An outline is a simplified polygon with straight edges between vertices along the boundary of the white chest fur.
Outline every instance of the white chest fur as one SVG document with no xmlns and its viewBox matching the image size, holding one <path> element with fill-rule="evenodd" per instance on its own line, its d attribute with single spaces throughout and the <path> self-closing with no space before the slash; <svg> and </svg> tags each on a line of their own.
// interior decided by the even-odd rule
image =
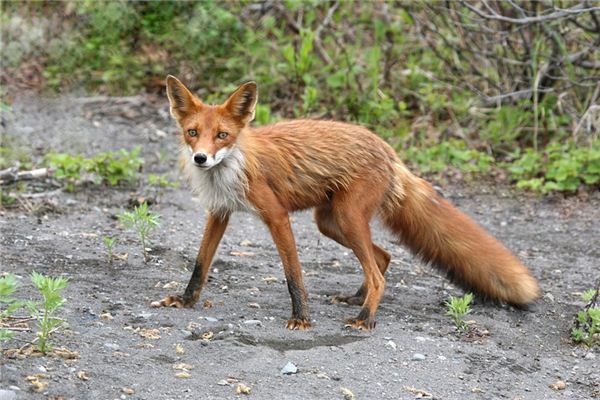
<svg viewBox="0 0 600 400">
<path fill-rule="evenodd" d="M 239 148 L 232 148 L 219 164 L 209 169 L 202 169 L 195 166 L 187 149 L 182 149 L 181 157 L 184 159 L 184 172 L 191 186 L 193 192 L 198 198 L 206 209 L 213 213 L 220 214 L 230 213 L 236 211 L 252 211 L 253 207 L 247 200 L 245 194 L 247 187 L 247 179 L 244 169 L 244 154 Z"/>
</svg>

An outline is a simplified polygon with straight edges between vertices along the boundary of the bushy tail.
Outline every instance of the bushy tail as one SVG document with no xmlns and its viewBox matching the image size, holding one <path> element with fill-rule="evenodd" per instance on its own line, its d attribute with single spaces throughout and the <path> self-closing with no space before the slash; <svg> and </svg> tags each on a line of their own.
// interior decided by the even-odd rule
<svg viewBox="0 0 600 400">
<path fill-rule="evenodd" d="M 473 290 L 489 298 L 517 305 L 525 305 L 539 297 L 539 288 L 537 282 L 528 269 L 505 247 L 472 220 L 439 195 L 428 183 L 402 168 L 397 179 L 395 191 L 402 195 L 388 197 L 382 208 L 382 220 L 417 255 L 446 273 L 450 279 L 469 290 Z"/>
</svg>

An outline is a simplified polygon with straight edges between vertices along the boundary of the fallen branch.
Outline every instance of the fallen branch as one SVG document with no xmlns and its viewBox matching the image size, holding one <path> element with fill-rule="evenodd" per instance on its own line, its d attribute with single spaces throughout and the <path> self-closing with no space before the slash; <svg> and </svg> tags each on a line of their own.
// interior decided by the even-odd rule
<svg viewBox="0 0 600 400">
<path fill-rule="evenodd" d="M 31 180 L 43 178 L 47 177 L 49 174 L 49 170 L 46 168 L 41 168 L 33 170 L 27 171 L 18 171 L 17 167 L 12 167 L 7 169 L 0 171 L 0 184 L 6 184 L 18 181 L 25 180 Z"/>
</svg>

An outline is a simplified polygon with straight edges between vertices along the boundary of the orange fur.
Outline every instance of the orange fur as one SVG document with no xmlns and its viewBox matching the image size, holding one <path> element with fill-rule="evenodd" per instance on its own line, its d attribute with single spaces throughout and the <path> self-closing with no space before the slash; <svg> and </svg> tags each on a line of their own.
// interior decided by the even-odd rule
<svg viewBox="0 0 600 400">
<path fill-rule="evenodd" d="M 315 207 L 318 228 L 322 233 L 353 250 L 364 270 L 364 281 L 356 296 L 343 298 L 354 304 L 363 304 L 359 317 L 347 321 L 352 327 L 369 330 L 375 326 L 375 314 L 385 287 L 384 275 L 389 263 L 390 255 L 372 242 L 369 222 L 375 214 L 416 254 L 448 274 L 451 279 L 488 297 L 515 304 L 528 304 L 540 295 L 537 283 L 528 270 L 500 243 L 464 214 L 438 195 L 428 183 L 412 174 L 384 141 L 364 127 L 333 121 L 295 120 L 257 128 L 246 127 L 254 114 L 257 87 L 252 83 L 241 86 L 222 106 L 208 106 L 196 99 L 179 81 L 169 78 L 168 87 L 171 110 L 182 128 L 184 140 L 193 150 L 198 145 L 210 152 L 223 147 L 237 158 L 228 166 L 225 161 L 207 173 L 210 178 L 201 182 L 212 185 L 205 190 L 216 191 L 208 203 L 213 217 L 205 233 L 203 247 L 212 249 L 199 255 L 193 277 L 183 298 L 170 296 L 159 305 L 192 306 L 197 299 L 218 242 L 225 228 L 230 213 L 239 209 L 252 210 L 268 225 L 280 254 L 292 300 L 292 317 L 288 323 L 289 329 L 307 329 L 310 325 L 306 291 L 303 284 L 301 270 L 288 216 L 288 212 Z M 221 206 L 218 179 L 222 179 L 227 191 Z M 229 134 L 226 142 L 215 138 L 215 134 L 225 129 Z M 188 170 L 191 180 L 203 178 L 191 166 Z M 195 138 L 185 137 L 188 129 L 197 129 L 200 134 Z M 182 152 L 184 165 L 190 156 Z"/>
</svg>

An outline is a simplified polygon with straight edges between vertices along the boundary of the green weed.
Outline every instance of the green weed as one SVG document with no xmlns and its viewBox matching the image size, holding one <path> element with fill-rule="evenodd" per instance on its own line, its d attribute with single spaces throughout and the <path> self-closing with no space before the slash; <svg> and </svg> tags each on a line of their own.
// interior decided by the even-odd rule
<svg viewBox="0 0 600 400">
<path fill-rule="evenodd" d="M 157 227 L 160 223 L 160 215 L 150 212 L 147 203 L 143 203 L 139 207 L 135 207 L 133 212 L 125 211 L 119 216 L 119 221 L 127 228 L 133 230 L 137 233 L 143 251 L 144 261 L 148 262 L 148 256 L 146 244 L 149 233 Z"/>
<path fill-rule="evenodd" d="M 0 322 L 6 318 L 12 316 L 14 312 L 23 306 L 24 302 L 15 298 L 14 295 L 18 287 L 18 283 L 15 276 L 12 273 L 4 276 L 0 277 L 0 304 L 2 308 L 0 311 Z M 8 340 L 14 336 L 14 332 L 7 329 L 0 328 L 0 340 Z"/>
<path fill-rule="evenodd" d="M 582 185 L 594 186 L 600 184 L 600 143 L 596 142 L 590 147 L 577 146 L 571 142 L 564 144 L 555 142 L 546 146 L 542 151 L 538 152 L 532 149 L 527 149 L 523 152 L 517 151 L 513 154 L 514 162 L 504 164 L 519 188 L 524 188 L 545 193 L 552 191 L 574 192 Z"/>
<path fill-rule="evenodd" d="M 414 165 L 423 173 L 437 173 L 445 171 L 450 166 L 454 167 L 463 172 L 472 173 L 484 173 L 489 171 L 494 163 L 494 158 L 486 153 L 467 148 L 466 142 L 456 139 L 451 139 L 435 145 L 426 147 L 412 147 L 408 148 L 403 156 L 405 161 Z"/>
<path fill-rule="evenodd" d="M 72 155 L 64 153 L 49 153 L 46 157 L 46 162 L 48 166 L 54 170 L 54 176 L 58 179 L 63 182 L 67 191 L 73 192 L 85 173 L 90 175 L 96 184 L 107 184 L 111 186 L 116 186 L 123 183 L 134 184 L 139 178 L 139 172 L 143 164 L 143 160 L 139 156 L 141 149 L 139 146 L 130 151 L 124 149 L 114 152 L 103 152 L 91 158 L 85 158 L 80 155 Z"/>
<path fill-rule="evenodd" d="M 37 321 L 37 336 L 38 340 L 37 344 L 39 352 L 46 353 L 53 347 L 48 340 L 51 333 L 63 324 L 63 320 L 56 317 L 57 311 L 63 306 L 65 299 L 61 296 L 61 292 L 68 286 L 68 279 L 62 277 L 56 278 L 48 277 L 32 271 L 31 279 L 43 298 L 43 302 L 32 302 L 28 303 L 28 307 L 32 316 L 36 317 Z M 42 307 L 41 311 L 37 308 Z"/>
<path fill-rule="evenodd" d="M 114 256 L 114 248 L 117 242 L 118 242 L 118 238 L 116 237 L 103 236 L 103 242 L 105 246 L 107 251 L 107 255 L 109 263 L 112 263 Z"/>
<path fill-rule="evenodd" d="M 590 347 L 597 343 L 600 343 L 600 308 L 598 302 L 600 300 L 598 290 L 594 289 L 588 289 L 582 295 L 582 299 L 587 303 L 583 310 L 580 310 L 577 315 L 577 319 L 574 327 L 571 332 L 571 338 L 576 343 L 583 343 Z"/>
<path fill-rule="evenodd" d="M 465 332 L 468 330 L 469 326 L 463 319 L 465 315 L 469 314 L 471 311 L 470 305 L 474 297 L 472 293 L 468 293 L 461 297 L 457 297 L 451 296 L 449 301 L 444 302 L 447 308 L 446 314 L 452 318 L 455 325 L 459 330 Z"/>
</svg>

